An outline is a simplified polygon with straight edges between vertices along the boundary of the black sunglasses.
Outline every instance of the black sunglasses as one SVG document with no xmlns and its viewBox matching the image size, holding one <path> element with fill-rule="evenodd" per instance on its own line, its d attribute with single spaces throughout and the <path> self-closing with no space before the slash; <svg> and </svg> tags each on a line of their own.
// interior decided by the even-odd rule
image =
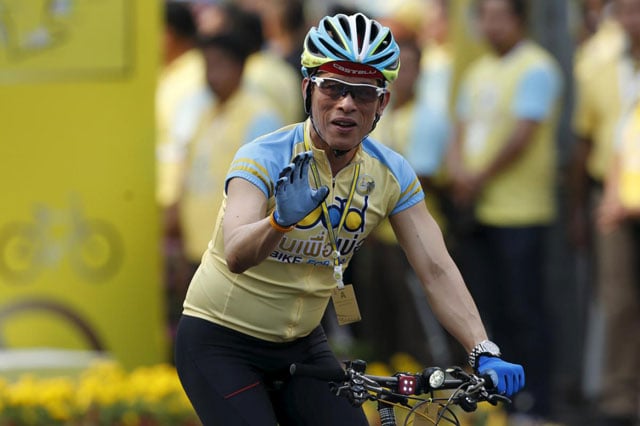
<svg viewBox="0 0 640 426">
<path fill-rule="evenodd" d="M 334 78 L 313 76 L 310 80 L 317 86 L 321 93 L 329 97 L 333 100 L 338 100 L 350 93 L 355 101 L 361 103 L 371 103 L 387 92 L 386 88 L 364 83 L 350 83 Z"/>
</svg>

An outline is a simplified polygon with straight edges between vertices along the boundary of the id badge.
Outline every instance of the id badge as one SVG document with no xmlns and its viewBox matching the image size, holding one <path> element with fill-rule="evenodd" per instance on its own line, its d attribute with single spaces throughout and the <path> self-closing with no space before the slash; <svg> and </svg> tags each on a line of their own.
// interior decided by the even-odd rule
<svg viewBox="0 0 640 426">
<path fill-rule="evenodd" d="M 341 289 L 335 287 L 332 291 L 332 300 L 336 313 L 339 326 L 340 325 L 344 325 L 360 321 L 361 317 L 354 290 L 352 285 L 348 284 Z"/>
</svg>

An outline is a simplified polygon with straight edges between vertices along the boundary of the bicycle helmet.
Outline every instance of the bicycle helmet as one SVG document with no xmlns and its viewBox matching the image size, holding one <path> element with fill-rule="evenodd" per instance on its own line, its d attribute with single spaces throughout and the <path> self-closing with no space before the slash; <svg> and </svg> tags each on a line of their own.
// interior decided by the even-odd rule
<svg viewBox="0 0 640 426">
<path fill-rule="evenodd" d="M 371 67 L 379 72 L 387 83 L 396 79 L 399 68 L 399 48 L 389 28 L 384 26 L 360 13 L 348 16 L 344 14 L 324 17 L 319 23 L 318 27 L 312 27 L 305 38 L 301 57 L 302 73 L 306 77 L 313 73 L 315 69 L 329 63 L 335 62 L 339 64 L 360 64 Z M 364 68 L 356 68 L 357 71 Z"/>
</svg>

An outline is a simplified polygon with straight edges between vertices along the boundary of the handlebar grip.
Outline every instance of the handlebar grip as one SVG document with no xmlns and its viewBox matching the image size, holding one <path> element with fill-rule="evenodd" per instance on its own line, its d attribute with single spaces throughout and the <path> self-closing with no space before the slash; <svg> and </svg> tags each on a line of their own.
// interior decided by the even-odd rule
<svg viewBox="0 0 640 426">
<path fill-rule="evenodd" d="M 289 368 L 289 374 L 292 376 L 315 378 L 329 382 L 338 382 L 347 380 L 348 378 L 347 374 L 342 368 L 338 367 L 322 366 L 310 364 L 304 364 L 292 363 Z"/>
<path fill-rule="evenodd" d="M 494 374 L 485 374 L 478 376 L 485 380 L 485 389 L 491 394 L 487 397 L 486 401 L 495 406 L 500 402 L 507 404 L 511 404 L 512 403 L 511 399 L 497 392 L 497 383 L 498 377 Z"/>
</svg>

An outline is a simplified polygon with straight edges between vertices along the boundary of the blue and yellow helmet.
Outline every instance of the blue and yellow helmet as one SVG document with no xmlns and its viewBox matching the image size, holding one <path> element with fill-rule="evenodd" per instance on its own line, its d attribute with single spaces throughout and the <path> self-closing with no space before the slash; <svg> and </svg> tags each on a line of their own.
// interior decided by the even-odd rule
<svg viewBox="0 0 640 426">
<path fill-rule="evenodd" d="M 329 17 L 324 17 L 319 23 L 317 27 L 312 27 L 306 36 L 301 57 L 302 72 L 305 77 L 309 76 L 309 72 L 331 62 L 360 64 L 371 67 L 378 71 L 387 82 L 391 82 L 397 78 L 399 67 L 399 48 L 389 28 L 384 26 L 360 13 L 352 15 L 339 14 Z"/>
</svg>

